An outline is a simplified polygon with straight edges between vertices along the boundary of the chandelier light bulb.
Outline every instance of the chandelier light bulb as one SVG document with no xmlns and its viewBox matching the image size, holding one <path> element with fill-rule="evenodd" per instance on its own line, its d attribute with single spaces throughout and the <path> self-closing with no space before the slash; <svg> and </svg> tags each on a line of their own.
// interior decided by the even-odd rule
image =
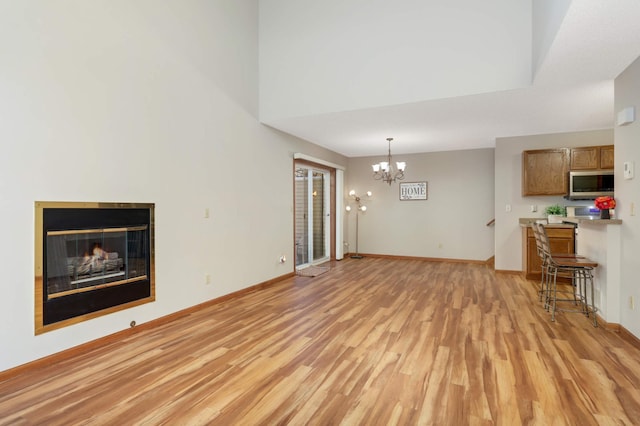
<svg viewBox="0 0 640 426">
<path fill-rule="evenodd" d="M 346 208 L 345 208 L 347 212 L 350 212 L 351 210 L 351 206 L 346 206 Z"/>
<path fill-rule="evenodd" d="M 372 192 L 371 191 L 367 191 L 367 196 L 370 197 L 372 196 Z"/>
<path fill-rule="evenodd" d="M 361 206 L 360 210 L 364 212 L 365 211 L 367 210 L 367 207 L 363 205 L 364 206 Z"/>
<path fill-rule="evenodd" d="M 355 197 L 355 190 L 351 189 L 353 190 L 350 190 L 348 195 L 353 197 L 354 195 Z"/>
</svg>

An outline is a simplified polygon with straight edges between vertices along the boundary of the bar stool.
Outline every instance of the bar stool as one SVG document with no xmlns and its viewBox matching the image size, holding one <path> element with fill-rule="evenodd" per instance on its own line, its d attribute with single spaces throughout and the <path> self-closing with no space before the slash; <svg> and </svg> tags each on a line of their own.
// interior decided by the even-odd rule
<svg viewBox="0 0 640 426">
<path fill-rule="evenodd" d="M 540 223 L 532 223 L 531 228 L 535 238 L 537 254 L 540 259 L 541 263 L 541 276 L 540 289 L 538 290 L 539 300 L 542 302 L 545 297 L 547 293 L 548 279 L 548 264 L 542 244 L 539 227 Z"/>
<path fill-rule="evenodd" d="M 553 258 L 562 259 L 566 258 L 571 259 L 584 259 L 584 257 L 573 254 L 569 254 L 565 253 L 561 254 L 550 252 L 550 244 L 546 229 L 543 224 L 537 223 L 532 224 L 537 246 L 542 254 L 542 273 L 544 276 L 541 281 L 541 291 L 545 296 L 545 309 L 549 310 L 551 298 L 550 296 L 553 289 L 552 282 L 554 275 L 557 280 L 558 276 L 565 278 L 571 279 L 573 284 L 573 271 L 568 271 L 564 269 L 557 269 L 553 263 Z M 576 292 L 574 292 L 574 297 L 573 301 L 577 302 Z"/>
<path fill-rule="evenodd" d="M 541 278 L 540 289 L 538 292 L 541 303 L 546 296 L 549 285 L 549 259 L 547 259 L 543 245 L 543 238 L 547 238 L 544 226 L 540 223 L 535 222 L 530 225 L 532 230 L 536 244 L 537 254 L 541 261 Z M 567 258 L 584 259 L 584 257 L 576 254 L 561 254 L 551 253 L 551 256 L 555 256 L 559 258 Z"/>
<path fill-rule="evenodd" d="M 579 312 L 588 316 L 593 315 L 593 326 L 597 328 L 597 321 L 594 292 L 593 270 L 599 265 L 593 261 L 581 256 L 569 255 L 555 255 L 551 253 L 548 237 L 544 226 L 536 223 L 546 266 L 546 281 L 545 308 L 551 311 L 551 320 L 555 322 L 555 315 L 557 311 L 570 312 Z M 557 280 L 559 274 L 570 277 L 572 281 L 572 298 L 558 299 L 558 293 L 568 293 L 563 291 L 558 291 Z M 579 309 L 561 309 L 557 307 L 557 302 L 572 302 L 579 305 Z M 588 289 L 590 285 L 590 302 Z"/>
</svg>

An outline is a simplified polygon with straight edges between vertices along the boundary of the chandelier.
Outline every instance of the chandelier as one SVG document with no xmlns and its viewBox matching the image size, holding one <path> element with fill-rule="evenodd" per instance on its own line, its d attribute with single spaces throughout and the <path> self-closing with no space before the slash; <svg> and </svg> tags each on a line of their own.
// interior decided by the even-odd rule
<svg viewBox="0 0 640 426">
<path fill-rule="evenodd" d="M 397 180 L 404 180 L 404 172 L 406 168 L 406 162 L 396 162 L 396 166 L 395 171 L 392 164 L 391 155 L 390 144 L 393 138 L 387 138 L 388 144 L 389 144 L 387 160 L 376 164 L 372 165 L 373 171 L 373 176 L 375 180 L 382 180 L 390 185 Z"/>
</svg>

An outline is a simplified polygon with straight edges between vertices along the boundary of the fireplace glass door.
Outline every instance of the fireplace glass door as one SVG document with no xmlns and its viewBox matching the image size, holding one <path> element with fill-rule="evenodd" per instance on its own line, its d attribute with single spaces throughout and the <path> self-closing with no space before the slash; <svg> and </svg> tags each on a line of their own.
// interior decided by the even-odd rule
<svg viewBox="0 0 640 426">
<path fill-rule="evenodd" d="M 49 299 L 105 287 L 119 285 L 135 281 L 147 279 L 148 237 L 148 226 L 127 228 L 95 229 L 76 231 L 49 231 L 46 238 L 47 280 L 47 295 Z"/>
</svg>

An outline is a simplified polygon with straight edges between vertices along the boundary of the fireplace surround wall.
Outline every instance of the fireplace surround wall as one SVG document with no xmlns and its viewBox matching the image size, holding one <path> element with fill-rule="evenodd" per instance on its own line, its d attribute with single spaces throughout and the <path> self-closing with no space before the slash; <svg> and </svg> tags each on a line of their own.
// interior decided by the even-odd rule
<svg viewBox="0 0 640 426">
<path fill-rule="evenodd" d="M 35 334 L 38 334 L 155 300 L 154 243 L 154 204 L 140 203 L 42 202 L 35 202 Z"/>
</svg>

